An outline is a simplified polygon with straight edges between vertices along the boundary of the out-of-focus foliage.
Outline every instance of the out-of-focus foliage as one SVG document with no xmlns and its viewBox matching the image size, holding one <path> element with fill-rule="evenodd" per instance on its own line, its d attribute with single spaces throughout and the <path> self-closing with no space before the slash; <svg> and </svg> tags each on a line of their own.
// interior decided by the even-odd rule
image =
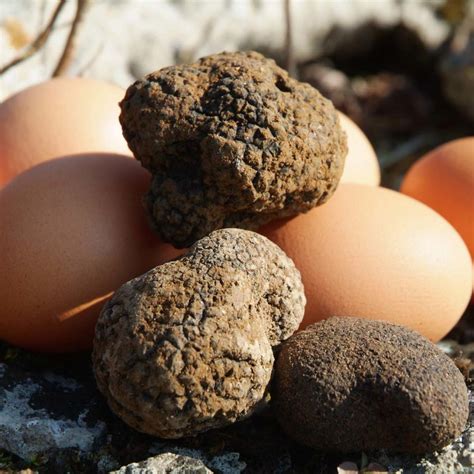
<svg viewBox="0 0 474 474">
<path fill-rule="evenodd" d="M 473 0 L 444 0 L 443 4 L 439 7 L 438 12 L 442 18 L 451 24 L 454 25 L 462 21 L 468 13 L 469 7 L 468 2 Z"/>
</svg>

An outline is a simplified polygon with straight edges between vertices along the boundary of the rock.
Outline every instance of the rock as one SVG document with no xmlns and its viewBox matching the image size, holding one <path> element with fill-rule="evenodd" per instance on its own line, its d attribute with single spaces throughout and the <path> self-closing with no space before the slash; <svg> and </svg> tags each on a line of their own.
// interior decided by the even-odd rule
<svg viewBox="0 0 474 474">
<path fill-rule="evenodd" d="M 219 454 L 209 455 L 200 449 L 193 449 L 173 446 L 168 443 L 157 442 L 150 448 L 150 454 L 159 454 L 172 453 L 181 457 L 191 458 L 200 461 L 212 471 L 227 474 L 238 474 L 242 472 L 247 468 L 247 464 L 241 460 L 240 454 L 235 452 L 223 452 Z"/>
<path fill-rule="evenodd" d="M 273 368 L 273 346 L 277 346 L 297 329 L 303 317 L 305 300 L 303 288 L 298 270 L 280 248 L 261 235 L 237 229 L 225 229 L 214 232 L 197 242 L 184 256 L 155 268 L 123 285 L 105 306 L 98 320 L 94 344 L 93 361 L 97 384 L 113 411 L 127 423 L 138 431 L 165 438 L 192 436 L 210 429 L 222 427 L 249 416 L 263 405 Z"/>
<path fill-rule="evenodd" d="M 114 457 L 109 454 L 105 454 L 100 456 L 97 462 L 96 467 L 97 474 L 104 474 L 108 473 L 113 470 L 120 468 L 121 464 Z"/>
<path fill-rule="evenodd" d="M 21 370 L 2 363 L 0 367 L 0 447 L 24 459 L 32 459 L 36 454 L 58 450 L 72 448 L 82 452 L 90 452 L 103 440 L 106 430 L 105 423 L 96 418 L 98 400 L 95 387 L 88 387 L 71 378 L 67 378 L 48 371 L 38 373 Z"/>
<path fill-rule="evenodd" d="M 385 467 L 377 463 L 373 462 L 372 461 L 366 468 L 366 472 L 373 474 L 378 473 L 387 473 L 388 471 Z"/>
<path fill-rule="evenodd" d="M 337 468 L 337 474 L 358 474 L 359 472 L 358 467 L 355 463 L 346 461 L 346 462 L 341 463 Z"/>
<path fill-rule="evenodd" d="M 190 457 L 169 453 L 165 453 L 160 455 L 149 458 L 147 460 L 137 463 L 133 463 L 122 467 L 115 471 L 111 471 L 110 474 L 195 474 L 212 474 L 213 471 L 209 470 L 202 461 Z"/>
<path fill-rule="evenodd" d="M 315 89 L 292 78 L 272 60 L 254 52 L 241 53 L 223 53 L 203 58 L 195 63 L 166 68 L 148 75 L 130 86 L 121 105 L 120 119 L 125 137 L 134 155 L 152 174 L 152 185 L 145 198 L 146 207 L 154 228 L 163 240 L 183 248 L 218 228 L 237 227 L 255 230 L 268 221 L 298 214 L 327 201 L 335 190 L 342 174 L 347 148 L 346 138 L 332 104 Z"/>
<path fill-rule="evenodd" d="M 460 435 L 465 426 L 468 415 L 467 389 L 461 374 L 450 358 L 428 340 L 411 330 L 387 322 L 337 317 L 314 324 L 293 336 L 283 345 L 275 367 L 275 381 L 272 394 L 275 414 L 285 431 L 297 441 L 316 449 L 345 452 L 370 451 L 378 449 L 409 453 L 431 452 L 441 448 Z"/>
</svg>

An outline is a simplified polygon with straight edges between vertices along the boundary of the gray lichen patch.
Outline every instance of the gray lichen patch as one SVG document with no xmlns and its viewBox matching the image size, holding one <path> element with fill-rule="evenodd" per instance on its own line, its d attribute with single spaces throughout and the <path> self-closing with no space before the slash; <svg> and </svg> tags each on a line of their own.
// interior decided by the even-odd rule
<svg viewBox="0 0 474 474">
<path fill-rule="evenodd" d="M 347 150 L 346 140 L 333 105 L 311 86 L 293 79 L 273 61 L 255 52 L 215 54 L 201 59 L 196 63 L 169 67 L 153 73 L 129 87 L 122 103 L 120 119 L 125 137 L 135 156 L 153 175 L 152 184 L 145 201 L 152 224 L 163 239 L 181 247 L 186 246 L 216 229 L 227 227 L 254 229 L 271 220 L 297 214 L 324 202 L 332 195 L 340 179 Z"/>
<path fill-rule="evenodd" d="M 4 364 L 0 364 L 0 447 L 26 460 L 30 459 L 39 453 L 50 452 L 57 450 L 74 448 L 84 453 L 90 453 L 103 439 L 106 432 L 106 424 L 101 420 L 88 420 L 90 410 L 94 408 L 94 401 L 85 400 L 85 396 L 90 395 L 87 389 L 75 381 L 64 377 L 46 373 L 42 375 L 32 374 L 28 375 L 10 368 Z M 57 394 L 64 394 L 64 399 L 68 401 L 55 409 L 50 406 L 46 399 L 48 395 L 52 398 Z"/>
<path fill-rule="evenodd" d="M 274 358 L 272 348 L 295 332 L 303 317 L 305 300 L 299 272 L 279 248 L 264 237 L 252 232 L 235 229 L 225 229 L 214 232 L 194 245 L 185 256 L 156 268 L 122 286 L 104 308 L 97 323 L 93 359 L 97 383 L 113 411 L 131 426 L 140 431 L 166 438 L 179 438 L 229 424 L 252 414 L 263 402 L 272 373 Z"/>
<path fill-rule="evenodd" d="M 152 473 L 167 474 L 187 473 L 204 474 L 212 474 L 213 471 L 207 468 L 201 460 L 179 455 L 172 453 L 163 453 L 163 454 L 149 458 L 141 462 L 132 463 L 117 470 L 111 472 L 108 474 L 148 474 Z"/>
<path fill-rule="evenodd" d="M 276 415 L 284 430 L 296 440 L 315 449 L 345 452 L 372 451 L 378 449 L 408 453 L 426 453 L 442 448 L 461 434 L 468 417 L 467 388 L 460 372 L 450 358 L 424 337 L 406 328 L 381 321 L 373 321 L 354 318 L 333 318 L 313 325 L 293 336 L 283 345 L 275 367 L 275 382 L 272 394 Z"/>
</svg>

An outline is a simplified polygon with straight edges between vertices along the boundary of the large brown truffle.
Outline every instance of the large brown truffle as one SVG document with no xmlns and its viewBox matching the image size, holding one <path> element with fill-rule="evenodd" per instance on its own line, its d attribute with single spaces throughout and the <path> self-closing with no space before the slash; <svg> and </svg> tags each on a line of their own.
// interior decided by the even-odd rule
<svg viewBox="0 0 474 474">
<path fill-rule="evenodd" d="M 299 273 L 289 258 L 274 244 L 264 237 L 252 232 L 236 229 L 226 229 L 214 232 L 194 245 L 186 255 L 156 268 L 122 286 L 103 309 L 96 327 L 93 360 L 97 383 L 113 411 L 131 426 L 140 431 L 165 438 L 176 438 L 192 435 L 213 428 L 223 426 L 248 416 L 262 404 L 272 372 L 274 359 L 272 349 L 295 331 L 303 318 L 305 299 Z"/>
<path fill-rule="evenodd" d="M 145 201 L 153 226 L 163 239 L 181 247 L 186 246 L 216 229 L 224 227 L 255 229 L 272 219 L 293 215 L 323 203 L 333 194 L 341 175 L 347 150 L 345 136 L 332 103 L 311 86 L 293 79 L 273 61 L 255 52 L 218 54 L 206 57 L 193 64 L 168 67 L 153 73 L 129 87 L 122 103 L 120 119 L 125 137 L 135 156 L 153 175 L 152 184 Z"/>
<path fill-rule="evenodd" d="M 411 453 L 425 453 L 441 448 L 460 435 L 466 423 L 468 415 L 467 389 L 461 374 L 449 357 L 422 336 L 409 329 L 384 322 L 350 318 L 333 318 L 315 324 L 291 337 L 283 346 L 275 366 L 275 382 L 272 394 L 276 416 L 286 432 L 296 440 L 315 449 L 354 452 L 381 449 Z"/>
</svg>

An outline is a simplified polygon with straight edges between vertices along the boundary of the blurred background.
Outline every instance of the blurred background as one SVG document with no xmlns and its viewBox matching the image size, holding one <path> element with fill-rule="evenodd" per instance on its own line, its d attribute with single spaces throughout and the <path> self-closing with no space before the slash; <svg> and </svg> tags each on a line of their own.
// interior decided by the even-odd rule
<svg viewBox="0 0 474 474">
<path fill-rule="evenodd" d="M 294 76 L 315 86 L 363 129 L 375 147 L 382 169 L 382 184 L 397 189 L 403 174 L 417 157 L 438 145 L 455 138 L 474 134 L 474 1 L 470 0 L 94 0 L 0 0 L 0 101 L 30 85 L 57 75 L 90 77 L 109 81 L 123 87 L 148 73 L 168 65 L 190 61 L 213 52 L 253 49 L 273 58 Z"/>
</svg>

